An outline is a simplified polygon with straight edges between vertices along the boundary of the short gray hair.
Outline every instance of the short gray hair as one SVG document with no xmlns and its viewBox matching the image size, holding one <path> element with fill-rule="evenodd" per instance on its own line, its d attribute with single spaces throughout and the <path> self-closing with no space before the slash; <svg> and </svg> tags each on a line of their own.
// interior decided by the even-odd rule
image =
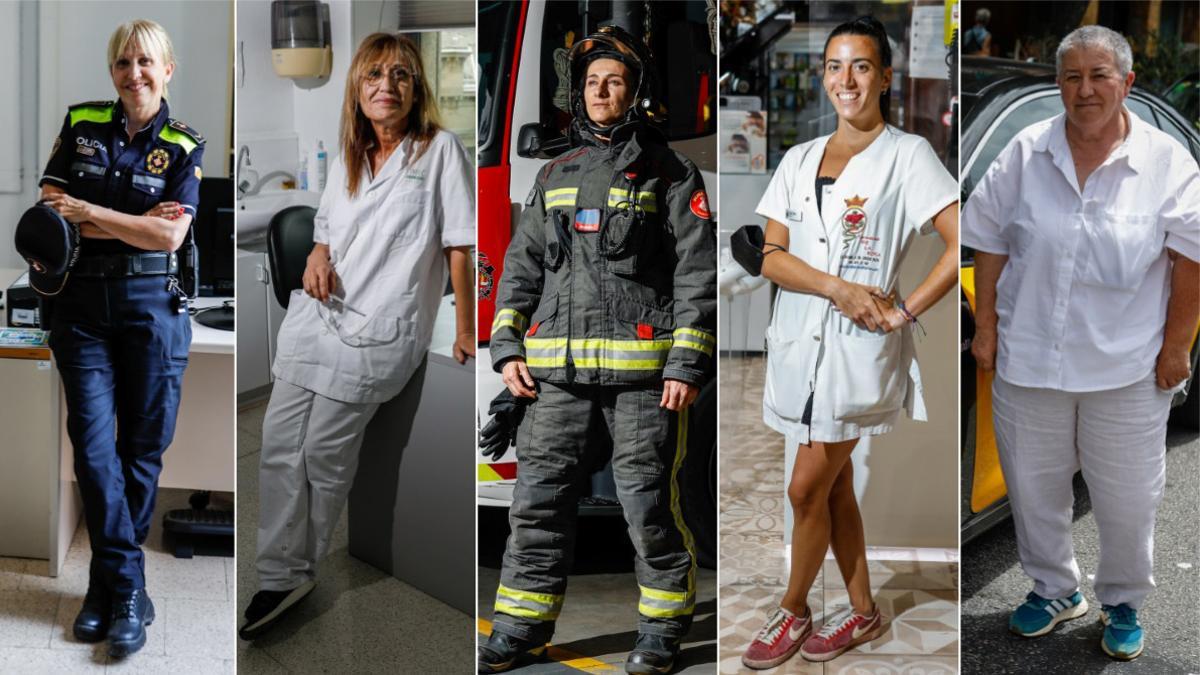
<svg viewBox="0 0 1200 675">
<path fill-rule="evenodd" d="M 1056 53 L 1056 73 L 1061 77 L 1063 57 L 1066 53 L 1077 48 L 1102 48 L 1108 50 L 1112 55 L 1120 76 L 1124 77 L 1131 71 L 1133 62 L 1132 51 L 1128 41 L 1121 34 L 1103 26 L 1095 25 L 1090 25 L 1078 28 L 1067 35 L 1058 46 Z"/>
<path fill-rule="evenodd" d="M 989 23 L 991 17 L 991 13 L 989 9 L 985 8 L 981 8 L 976 11 L 975 16 L 975 22 L 985 24 Z"/>
</svg>

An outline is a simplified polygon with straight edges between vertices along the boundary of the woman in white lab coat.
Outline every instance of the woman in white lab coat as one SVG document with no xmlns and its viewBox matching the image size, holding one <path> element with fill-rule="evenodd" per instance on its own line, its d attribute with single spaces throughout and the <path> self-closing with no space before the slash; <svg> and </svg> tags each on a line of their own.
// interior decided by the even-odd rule
<svg viewBox="0 0 1200 675">
<path fill-rule="evenodd" d="M 840 25 L 830 35 L 825 46 L 823 86 L 839 118 L 836 132 L 792 148 L 784 157 L 756 211 L 767 219 L 762 274 L 780 287 L 768 332 L 768 365 L 763 420 L 799 448 L 787 493 L 795 516 L 788 588 L 778 607 L 742 657 L 749 668 L 772 668 L 800 651 L 807 660 L 826 661 L 881 634 L 885 625 L 870 592 L 863 529 L 853 488 L 851 454 L 860 437 L 890 431 L 903 408 L 915 420 L 925 419 L 911 327 L 919 316 L 953 288 L 957 273 L 957 184 L 922 137 L 904 133 L 887 124 L 892 68 L 885 28 L 874 18 L 865 17 Z M 842 612 L 826 612 L 824 627 L 816 631 L 806 600 L 830 544 L 843 575 L 852 607 Z M 905 254 L 916 235 L 936 230 L 946 244 L 945 252 L 921 284 L 909 294 L 902 293 L 896 285 Z"/>
<path fill-rule="evenodd" d="M 342 112 L 339 154 L 333 162 L 315 221 L 314 244 L 303 278 L 303 290 L 294 291 L 279 334 L 273 371 L 276 378 L 263 425 L 257 563 L 260 591 L 252 598 L 240 636 L 254 640 L 314 588 L 317 562 L 322 559 L 353 480 L 365 428 L 378 407 L 401 391 L 428 351 L 448 265 L 456 301 L 457 336 L 453 352 L 460 363 L 475 353 L 470 247 L 475 244 L 474 168 L 457 138 L 438 125 L 436 105 L 416 46 L 404 36 L 376 33 L 364 39 L 351 63 Z"/>
</svg>

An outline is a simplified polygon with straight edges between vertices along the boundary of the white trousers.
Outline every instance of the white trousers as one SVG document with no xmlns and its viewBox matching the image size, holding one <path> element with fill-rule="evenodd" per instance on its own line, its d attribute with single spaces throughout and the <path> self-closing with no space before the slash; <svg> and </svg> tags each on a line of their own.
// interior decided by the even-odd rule
<svg viewBox="0 0 1200 675">
<path fill-rule="evenodd" d="M 260 505 L 256 566 L 262 590 L 289 590 L 316 577 L 316 563 L 326 554 L 330 537 L 343 509 L 356 472 L 358 457 L 366 427 L 378 408 L 379 403 L 346 403 L 324 397 L 276 378 L 263 425 L 259 483 Z"/>
<path fill-rule="evenodd" d="M 1165 480 L 1165 437 L 1171 395 L 1158 389 L 1152 376 L 1120 389 L 1080 393 L 1017 386 L 995 377 L 993 387 L 993 411 L 995 434 L 1014 519 L 1022 569 L 1035 581 L 1034 592 L 1046 598 L 1060 598 L 1078 591 L 1081 578 L 1072 543 L 1073 474 L 1082 469 L 1099 533 L 1100 553 L 1094 580 L 1095 593 L 1102 605 L 1126 604 L 1138 609 L 1153 589 L 1153 534 L 1156 510 L 1162 498 Z"/>
</svg>

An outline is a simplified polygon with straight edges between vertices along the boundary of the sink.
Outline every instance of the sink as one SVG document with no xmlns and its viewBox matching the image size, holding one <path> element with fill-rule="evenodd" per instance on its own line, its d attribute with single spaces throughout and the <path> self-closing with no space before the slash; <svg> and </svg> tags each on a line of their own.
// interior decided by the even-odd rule
<svg viewBox="0 0 1200 675">
<path fill-rule="evenodd" d="M 309 191 L 287 190 L 264 192 L 256 195 L 244 197 L 236 201 L 236 228 L 238 247 L 243 248 L 265 241 L 268 226 L 272 217 L 280 211 L 291 206 L 303 205 L 315 208 L 319 205 L 320 193 Z"/>
</svg>

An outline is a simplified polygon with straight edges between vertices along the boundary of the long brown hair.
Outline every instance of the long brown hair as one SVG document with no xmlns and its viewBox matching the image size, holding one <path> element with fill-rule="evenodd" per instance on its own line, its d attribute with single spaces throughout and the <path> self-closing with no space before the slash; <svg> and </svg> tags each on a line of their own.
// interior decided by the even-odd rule
<svg viewBox="0 0 1200 675">
<path fill-rule="evenodd" d="M 406 134 L 413 138 L 415 150 L 412 162 L 422 156 L 441 126 L 436 102 L 429 87 L 418 48 L 413 41 L 404 35 L 379 32 L 367 36 L 360 45 L 352 60 L 347 80 L 340 126 L 340 144 L 348 180 L 348 193 L 352 196 L 356 195 L 366 162 L 366 152 L 376 141 L 373 127 L 359 107 L 359 96 L 364 79 L 372 66 L 386 59 L 406 63 L 413 72 L 412 94 L 413 102 L 408 118 Z"/>
</svg>

